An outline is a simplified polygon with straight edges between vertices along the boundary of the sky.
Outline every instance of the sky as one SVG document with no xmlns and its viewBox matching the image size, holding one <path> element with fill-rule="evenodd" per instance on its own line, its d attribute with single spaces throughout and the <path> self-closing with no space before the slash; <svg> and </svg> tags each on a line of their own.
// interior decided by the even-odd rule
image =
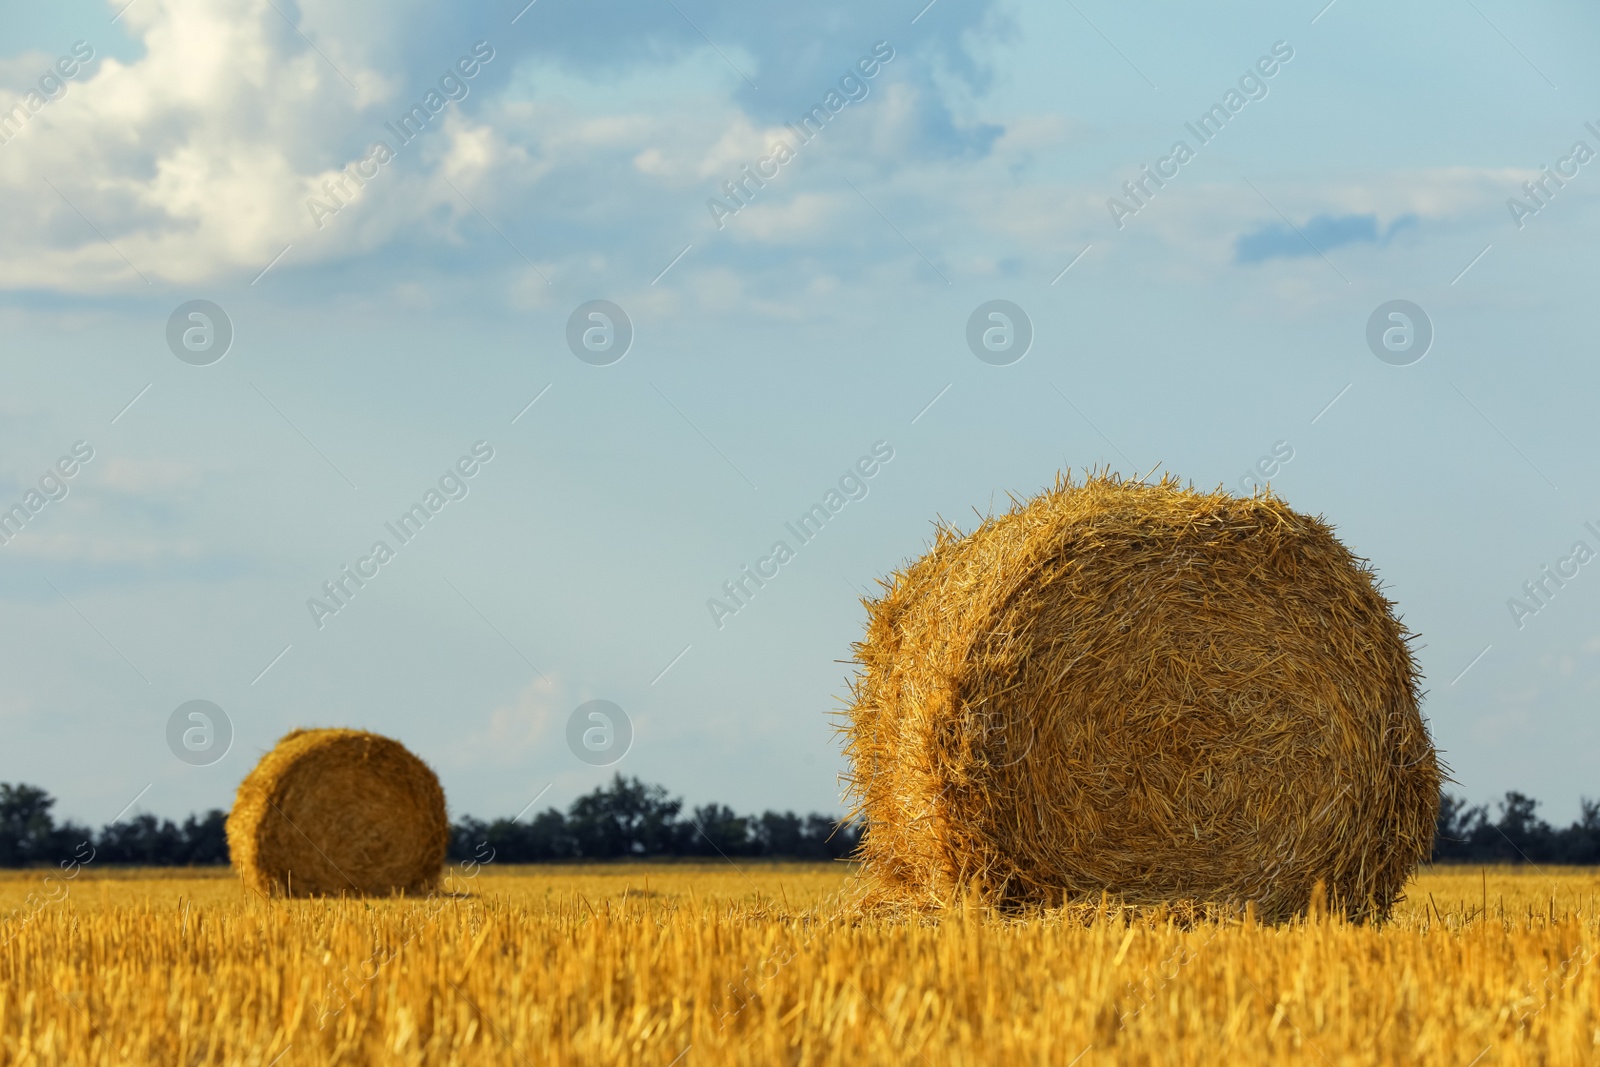
<svg viewBox="0 0 1600 1067">
<path fill-rule="evenodd" d="M 295 726 L 357 726 L 397 737 L 438 770 L 453 813 L 492 817 L 565 803 L 622 773 L 741 810 L 842 811 L 839 723 L 867 594 L 928 546 L 938 517 L 964 528 L 1074 470 L 1159 471 L 1247 494 L 1259 480 L 1369 559 L 1417 640 L 1426 718 L 1460 793 L 1479 803 L 1521 789 L 1563 823 L 1600 790 L 1600 582 L 1592 296 L 1600 205 L 1600 11 L 1574 3 L 1236 3 L 1160 9 L 1095 1 L 717 5 L 701 0 L 474 2 L 66 0 L 0 9 L 0 507 L 27 514 L 0 546 L 1 780 L 41 784 L 79 821 L 224 808 L 256 759 Z M 791 559 L 763 565 L 798 516 L 842 484 L 843 506 Z M 749 567 L 779 569 L 740 604 L 723 591 Z M 418 504 L 427 524 L 390 532 Z"/>
</svg>

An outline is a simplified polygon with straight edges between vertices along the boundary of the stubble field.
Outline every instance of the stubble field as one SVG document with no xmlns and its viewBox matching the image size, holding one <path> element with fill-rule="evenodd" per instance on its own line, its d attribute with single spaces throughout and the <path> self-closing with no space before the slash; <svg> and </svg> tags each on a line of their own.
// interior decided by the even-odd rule
<svg viewBox="0 0 1600 1067">
<path fill-rule="evenodd" d="M 246 896 L 229 871 L 96 871 L 91 865 L 46 885 L 42 872 L 10 872 L 0 884 L 0 1064 L 294 1064 L 612 1065 L 787 1064 L 1275 1064 L 1572 1065 L 1600 1063 L 1600 872 L 1579 869 L 1439 868 L 1420 874 L 1390 924 L 1371 928 L 1318 918 L 1274 929 L 1240 916 L 1200 917 L 1103 905 L 1021 918 L 959 911 L 932 923 L 860 915 L 849 906 L 850 868 L 836 864 L 453 867 L 444 894 L 418 901 L 267 901 Z"/>
</svg>

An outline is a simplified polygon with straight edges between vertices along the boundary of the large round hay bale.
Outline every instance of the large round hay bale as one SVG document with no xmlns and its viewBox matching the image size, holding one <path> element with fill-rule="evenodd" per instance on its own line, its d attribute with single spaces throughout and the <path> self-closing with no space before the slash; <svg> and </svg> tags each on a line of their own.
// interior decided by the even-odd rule
<svg viewBox="0 0 1600 1067">
<path fill-rule="evenodd" d="M 1418 675 L 1406 633 L 1365 561 L 1349 553 L 1323 521 L 1297 513 L 1269 493 L 1250 498 L 1096 475 L 1076 485 L 1069 478 L 964 536 L 941 524 L 930 552 L 885 582 L 885 595 L 872 603 L 846 723 L 851 789 L 866 831 L 860 853 L 869 899 L 894 905 L 941 906 L 963 897 L 1001 906 L 1052 905 L 1109 894 L 1132 903 L 1191 901 L 1254 905 L 1260 917 L 1277 921 L 1305 910 L 1317 884 L 1350 916 L 1384 915 L 1432 843 L 1442 773 L 1418 705 Z"/>
<path fill-rule="evenodd" d="M 295 730 L 283 737 L 242 782 L 225 826 L 232 864 L 248 888 L 269 896 L 375 895 L 424 891 L 437 885 L 450 835 L 443 792 L 433 771 L 398 742 L 369 732 L 346 729 Z"/>
</svg>

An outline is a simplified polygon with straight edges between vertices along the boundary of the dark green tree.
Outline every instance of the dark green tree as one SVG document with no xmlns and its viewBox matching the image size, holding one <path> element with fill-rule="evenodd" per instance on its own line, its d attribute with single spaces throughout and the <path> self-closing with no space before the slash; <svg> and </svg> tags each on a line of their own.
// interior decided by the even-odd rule
<svg viewBox="0 0 1600 1067">
<path fill-rule="evenodd" d="M 644 784 L 636 778 L 627 780 L 618 773 L 609 787 L 602 787 L 573 801 L 566 822 L 580 856 L 587 860 L 670 853 L 679 835 L 677 817 L 683 802 L 669 797 L 664 786 Z"/>
<path fill-rule="evenodd" d="M 714 803 L 695 809 L 690 825 L 686 851 L 696 855 L 733 857 L 747 855 L 753 851 L 750 828 L 751 820 L 741 817 L 725 806 Z"/>
<path fill-rule="evenodd" d="M 0 783 L 0 867 L 19 867 L 48 860 L 52 849 L 55 826 L 51 811 L 56 801 L 44 789 L 26 784 L 15 785 Z"/>
</svg>

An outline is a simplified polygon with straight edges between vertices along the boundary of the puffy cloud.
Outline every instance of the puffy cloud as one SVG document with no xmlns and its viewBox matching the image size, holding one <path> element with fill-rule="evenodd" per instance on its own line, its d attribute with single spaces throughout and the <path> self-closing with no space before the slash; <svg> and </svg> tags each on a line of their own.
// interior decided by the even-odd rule
<svg viewBox="0 0 1600 1067">
<path fill-rule="evenodd" d="M 716 181 L 768 149 L 782 122 L 804 112 L 886 36 L 876 16 L 849 8 L 802 11 L 773 2 L 748 7 L 605 0 L 571 9 L 556 5 L 528 9 L 514 26 L 505 13 L 439 11 L 421 3 L 242 0 L 224 11 L 199 0 L 141 0 L 122 15 L 122 26 L 144 49 L 134 60 L 97 57 L 63 94 L 33 115 L 0 152 L 0 193 L 30 209 L 0 218 L 0 288 L 94 293 L 252 277 L 290 245 L 285 270 L 400 248 L 456 244 L 480 208 L 505 229 L 541 226 L 548 238 L 541 264 L 635 242 L 672 244 L 679 195 Z M 995 130 L 957 127 L 933 81 L 979 85 L 984 77 L 963 36 L 994 23 L 980 4 L 909 25 L 868 99 L 887 97 L 899 152 L 945 158 L 985 150 Z M 644 108 L 575 104 L 528 93 L 528 81 L 557 68 L 591 81 L 649 70 L 664 86 Z M 494 55 L 456 102 L 430 93 L 455 59 L 481 39 Z M 761 93 L 727 72 L 715 94 L 684 82 L 681 69 L 710 61 L 760 77 Z M 53 58 L 31 53 L 3 61 L 0 80 L 20 86 Z M 429 108 L 427 130 L 407 145 L 392 126 L 417 103 Z M 347 176 L 352 165 L 370 170 L 378 141 L 399 154 L 364 185 Z M 684 197 L 685 218 L 700 205 Z"/>
<path fill-rule="evenodd" d="M 380 27 L 393 24 L 393 15 L 378 22 L 380 29 L 349 36 L 361 47 L 342 45 L 325 24 L 339 22 L 328 5 L 303 4 L 295 26 L 270 0 L 249 0 L 224 10 L 196 0 L 143 0 L 123 16 L 128 30 L 142 41 L 145 55 L 127 63 L 108 57 L 32 118 L 0 152 L 0 191 L 35 210 L 8 213 L 0 224 L 7 253 L 0 257 L 0 284 L 10 288 L 100 291 L 162 281 L 188 283 L 261 268 L 291 242 L 301 263 L 365 252 L 391 238 L 417 210 L 414 184 L 391 174 L 366 198 L 347 183 L 345 200 L 374 200 L 365 222 L 321 235 L 309 208 L 311 198 L 329 198 L 328 182 L 382 138 L 403 155 L 420 155 L 384 126 L 427 98 L 459 54 L 469 55 L 473 41 L 466 28 L 415 77 L 385 74 L 368 61 L 400 51 Z M 442 114 L 424 111 L 429 162 L 455 173 L 496 163 L 488 131 L 477 130 L 441 91 Z"/>
<path fill-rule="evenodd" d="M 310 130 L 349 105 L 331 101 L 331 94 L 351 91 L 313 50 L 289 48 L 279 15 L 267 0 L 252 0 L 227 11 L 190 0 L 145 0 L 124 17 L 146 47 L 146 55 L 131 64 L 104 58 L 95 70 L 37 114 L 0 152 L 0 187 L 11 201 L 30 204 L 35 210 L 7 213 L 0 225 L 9 254 L 0 258 L 0 286 L 100 290 L 146 279 L 192 280 L 256 261 L 299 222 L 303 195 L 297 174 L 311 154 Z"/>
<path fill-rule="evenodd" d="M 121 493 L 140 496 L 165 494 L 198 488 L 204 473 L 200 465 L 189 461 L 155 460 L 144 460 L 125 457 L 112 457 L 103 463 L 87 469 L 89 479 L 100 486 Z"/>
<path fill-rule="evenodd" d="M 554 728 L 558 718 L 561 689 L 558 680 L 540 677 L 527 682 L 510 702 L 492 709 L 479 726 L 461 738 L 453 753 L 462 766 L 481 764 L 484 752 L 494 753 L 497 762 L 503 765 L 524 763 L 536 749 L 566 743 Z"/>
</svg>

